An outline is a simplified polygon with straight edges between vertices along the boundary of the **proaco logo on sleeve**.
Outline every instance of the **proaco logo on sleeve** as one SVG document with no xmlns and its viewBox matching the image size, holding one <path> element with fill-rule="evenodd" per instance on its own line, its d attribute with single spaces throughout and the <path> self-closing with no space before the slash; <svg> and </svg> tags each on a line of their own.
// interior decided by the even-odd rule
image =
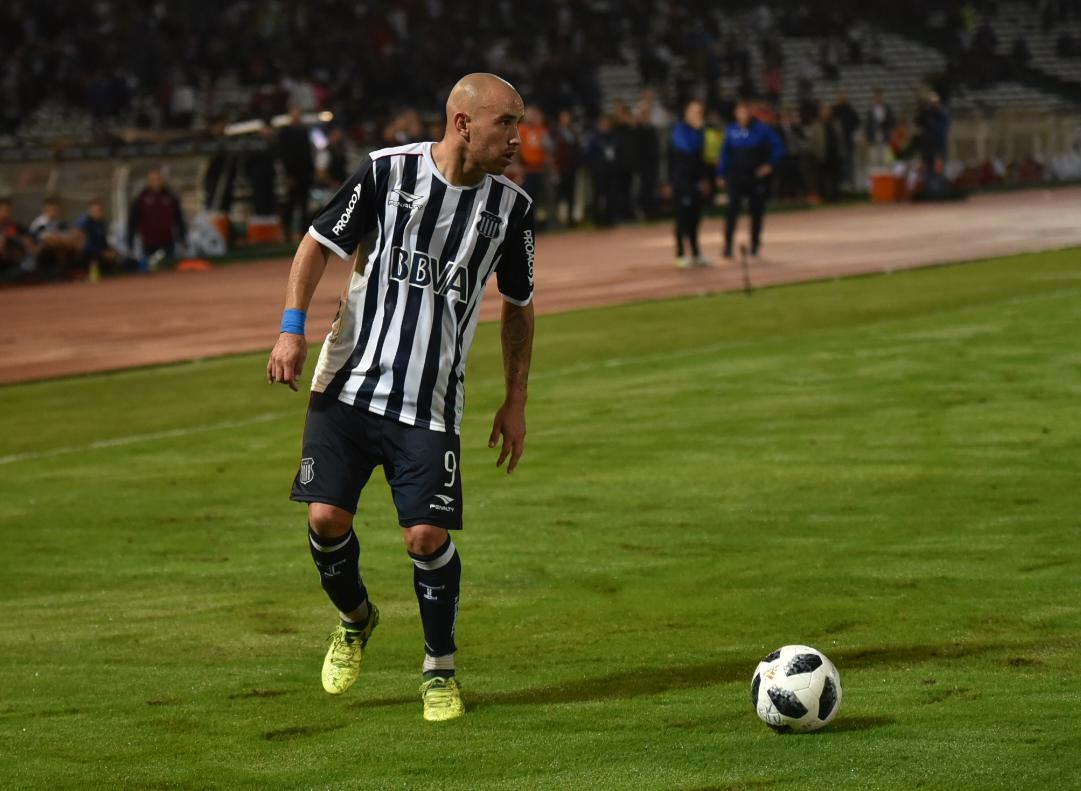
<svg viewBox="0 0 1081 791">
<path fill-rule="evenodd" d="M 352 193 L 345 209 L 337 222 L 332 229 L 333 233 L 337 235 L 341 234 L 348 224 L 352 214 L 359 200 L 362 184 L 357 184 Z"/>
<path fill-rule="evenodd" d="M 528 270 L 528 280 L 531 286 L 534 281 L 534 270 L 535 244 L 532 230 L 526 229 L 523 234 L 523 241 Z"/>
</svg>

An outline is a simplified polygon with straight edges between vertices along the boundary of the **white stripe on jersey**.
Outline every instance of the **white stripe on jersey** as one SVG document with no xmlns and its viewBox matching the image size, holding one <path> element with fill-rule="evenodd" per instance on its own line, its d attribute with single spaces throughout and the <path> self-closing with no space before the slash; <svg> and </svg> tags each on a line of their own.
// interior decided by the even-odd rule
<svg viewBox="0 0 1081 791">
<path fill-rule="evenodd" d="M 489 176 L 475 188 L 456 187 L 445 180 L 432 159 L 430 142 L 372 152 L 362 168 L 344 185 L 311 225 L 312 238 L 344 258 L 353 254 L 361 238 L 374 233 L 363 274 L 354 273 L 316 367 L 312 389 L 399 421 L 441 431 L 460 429 L 466 359 L 475 331 L 486 279 L 497 270 L 504 298 L 524 306 L 532 299 L 532 220 L 528 195 L 506 178 Z"/>
</svg>

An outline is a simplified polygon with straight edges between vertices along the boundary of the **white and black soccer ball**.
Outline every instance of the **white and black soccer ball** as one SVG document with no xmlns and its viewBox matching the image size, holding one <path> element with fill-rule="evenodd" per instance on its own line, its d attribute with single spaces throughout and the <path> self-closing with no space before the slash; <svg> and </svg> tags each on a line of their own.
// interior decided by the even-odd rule
<svg viewBox="0 0 1081 791">
<path fill-rule="evenodd" d="M 770 653 L 758 665 L 754 673 L 751 688 L 752 702 L 760 719 L 772 728 L 781 732 L 806 732 L 822 728 L 833 719 L 841 705 L 842 691 L 838 670 L 827 657 L 815 648 L 803 645 L 787 645 Z"/>
</svg>

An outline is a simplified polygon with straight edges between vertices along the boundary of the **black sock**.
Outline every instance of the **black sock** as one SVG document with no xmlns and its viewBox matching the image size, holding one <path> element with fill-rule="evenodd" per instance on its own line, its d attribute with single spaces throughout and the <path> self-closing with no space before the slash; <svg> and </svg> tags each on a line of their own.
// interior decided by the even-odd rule
<svg viewBox="0 0 1081 791">
<path fill-rule="evenodd" d="M 317 535 L 309 526 L 309 543 L 313 559 L 319 572 L 322 586 L 326 593 L 343 617 L 361 607 L 367 600 L 367 592 L 361 580 L 359 570 L 359 545 L 356 535 L 352 529 L 342 536 L 327 538 Z M 361 627 L 366 623 L 366 619 L 359 623 L 345 625 Z"/>
<path fill-rule="evenodd" d="M 449 537 L 443 546 L 429 555 L 418 555 L 409 553 L 414 562 L 414 583 L 425 637 L 426 670 L 438 670 L 437 675 L 448 677 L 453 675 L 453 655 L 456 650 L 454 636 L 460 589 L 461 569 L 460 557 Z M 436 657 L 441 661 L 433 662 Z M 434 664 L 439 667 L 427 667 Z"/>
</svg>

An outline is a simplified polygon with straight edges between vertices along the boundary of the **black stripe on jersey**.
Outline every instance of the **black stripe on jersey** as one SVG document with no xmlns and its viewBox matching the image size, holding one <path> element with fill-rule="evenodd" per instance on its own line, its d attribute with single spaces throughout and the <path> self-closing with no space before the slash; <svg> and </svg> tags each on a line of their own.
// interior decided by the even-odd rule
<svg viewBox="0 0 1081 791">
<path fill-rule="evenodd" d="M 401 288 L 409 288 L 408 284 L 403 285 L 400 281 L 392 280 L 388 277 L 383 309 L 383 317 L 371 364 L 365 374 L 353 403 L 357 405 L 369 403 L 380 378 L 380 366 L 381 352 L 393 321 L 393 316 Z M 406 155 L 400 184 L 397 188 L 410 193 L 416 189 L 417 178 L 420 155 Z M 397 206 L 395 216 L 395 224 L 391 249 L 401 246 L 405 228 L 412 215 L 412 209 L 404 206 Z"/>
<path fill-rule="evenodd" d="M 458 333 L 454 356 L 448 375 L 446 388 L 444 416 L 444 425 L 448 427 L 456 426 L 456 403 L 458 386 L 462 380 L 456 373 L 462 354 L 461 336 L 464 330 L 466 317 L 472 312 L 472 307 L 480 303 L 483 295 L 477 292 L 478 284 L 483 283 L 478 277 L 478 271 L 491 243 L 489 238 L 479 235 L 467 268 L 467 275 L 469 279 L 469 291 L 471 304 L 459 302 L 456 306 Z M 503 184 L 492 179 L 485 207 L 486 211 L 498 215 L 504 188 Z"/>
<path fill-rule="evenodd" d="M 424 367 L 418 389 L 415 426 L 429 429 L 432 421 L 431 407 L 439 372 L 439 362 L 442 346 L 441 342 L 443 331 L 443 315 L 446 308 L 446 299 L 435 298 L 431 332 L 426 352 Z M 448 263 L 455 260 L 472 216 L 474 205 L 479 189 L 463 191 L 459 199 L 441 258 Z"/>
<path fill-rule="evenodd" d="M 422 287 L 409 287 L 406 291 L 406 304 L 399 333 L 399 338 L 392 369 L 392 385 L 388 398 L 385 414 L 389 416 L 400 416 L 405 394 L 405 380 L 413 347 L 416 325 L 425 291 Z M 433 234 L 440 215 L 447 190 L 443 181 L 433 177 L 416 238 L 414 253 L 428 254 Z M 438 269 L 435 261 L 430 259 L 428 266 L 428 278 L 434 280 Z M 409 277 L 409 286 L 416 275 L 416 261 L 411 261 Z M 433 291 L 434 303 L 443 302 L 443 297 Z"/>
<path fill-rule="evenodd" d="M 369 269 L 366 273 L 367 283 L 363 313 L 355 319 L 361 322 L 365 317 L 374 315 L 379 293 L 380 262 L 385 239 L 383 226 L 385 210 L 377 212 L 379 228 L 380 248 L 375 255 L 369 257 Z M 337 398 L 348 381 L 354 368 L 358 365 L 369 340 L 371 329 L 371 321 L 362 324 L 357 342 L 347 361 L 336 373 L 324 392 L 331 397 Z M 384 157 L 375 161 L 376 187 L 375 194 L 381 208 L 386 199 L 391 163 L 391 157 Z"/>
</svg>

